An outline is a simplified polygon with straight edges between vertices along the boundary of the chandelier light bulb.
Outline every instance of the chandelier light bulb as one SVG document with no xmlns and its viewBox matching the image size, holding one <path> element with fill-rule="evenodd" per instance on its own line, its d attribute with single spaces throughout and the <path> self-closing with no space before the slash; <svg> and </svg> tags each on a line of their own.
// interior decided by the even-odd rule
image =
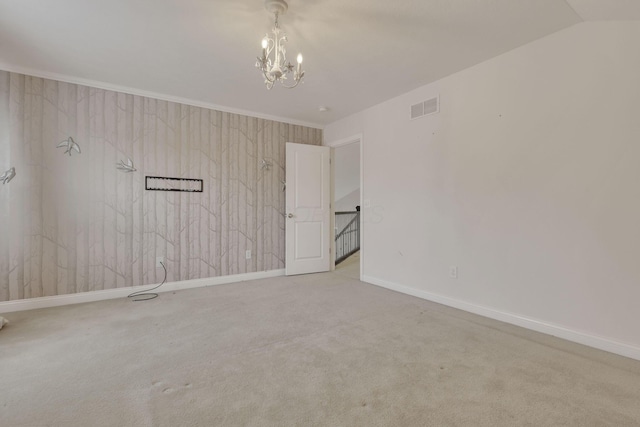
<svg viewBox="0 0 640 427">
<path fill-rule="evenodd" d="M 297 56 L 297 63 L 300 64 L 303 62 L 303 57 L 301 53 L 300 52 Z"/>
<path fill-rule="evenodd" d="M 268 42 L 267 38 L 263 38 L 261 44 L 263 49 L 266 49 L 268 46 Z"/>
</svg>

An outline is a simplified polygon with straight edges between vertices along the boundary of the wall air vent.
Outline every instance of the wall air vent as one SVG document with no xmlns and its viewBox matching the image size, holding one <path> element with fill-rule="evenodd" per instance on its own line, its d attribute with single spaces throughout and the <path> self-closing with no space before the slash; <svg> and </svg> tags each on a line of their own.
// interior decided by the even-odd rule
<svg viewBox="0 0 640 427">
<path fill-rule="evenodd" d="M 411 120 L 421 117 L 437 113 L 439 112 L 439 96 L 437 96 L 428 100 L 411 106 Z"/>
</svg>

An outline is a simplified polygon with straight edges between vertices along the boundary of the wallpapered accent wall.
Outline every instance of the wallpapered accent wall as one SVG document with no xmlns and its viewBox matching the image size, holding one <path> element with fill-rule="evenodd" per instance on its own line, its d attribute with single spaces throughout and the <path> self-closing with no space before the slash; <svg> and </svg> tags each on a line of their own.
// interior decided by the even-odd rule
<svg viewBox="0 0 640 427">
<path fill-rule="evenodd" d="M 281 182 L 285 179 L 285 142 L 321 145 L 322 130 L 260 119 L 94 88 L 0 71 L 0 173 L 12 166 L 16 168 L 16 177 L 6 185 L 0 185 L 0 301 L 64 294 L 156 283 L 162 279 L 163 271 L 155 267 L 156 256 L 165 256 L 169 282 L 284 268 L 284 195 Z M 204 193 L 144 191 L 144 175 L 204 179 Z M 80 145 L 81 153 L 64 154 L 64 149 L 55 147 L 70 136 Z M 132 158 L 137 172 L 125 173 L 116 169 L 116 163 Z M 273 165 L 268 171 L 259 166 L 263 158 Z M 245 250 L 252 250 L 252 259 L 245 260 Z"/>
</svg>

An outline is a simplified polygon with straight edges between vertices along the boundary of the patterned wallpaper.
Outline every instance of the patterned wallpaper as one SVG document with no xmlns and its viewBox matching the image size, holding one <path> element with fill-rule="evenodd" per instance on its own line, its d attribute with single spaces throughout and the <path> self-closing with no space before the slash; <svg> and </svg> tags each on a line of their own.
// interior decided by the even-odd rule
<svg viewBox="0 0 640 427">
<path fill-rule="evenodd" d="M 155 268 L 156 256 L 165 256 L 169 282 L 284 268 L 284 196 L 281 183 L 284 179 L 285 141 L 321 145 L 321 130 L 260 119 L 94 88 L 0 71 L 0 173 L 12 166 L 16 168 L 16 177 L 6 185 L 0 185 L 0 301 L 64 294 L 156 283 L 162 279 L 163 271 Z M 144 191 L 144 175 L 204 179 L 204 193 Z M 81 153 L 64 154 L 64 149 L 55 147 L 70 136 L 80 145 Z M 116 163 L 132 158 L 137 172 L 125 173 L 116 169 Z M 267 170 L 260 167 L 262 158 L 273 165 Z M 245 260 L 245 250 L 252 250 L 252 259 Z"/>
</svg>

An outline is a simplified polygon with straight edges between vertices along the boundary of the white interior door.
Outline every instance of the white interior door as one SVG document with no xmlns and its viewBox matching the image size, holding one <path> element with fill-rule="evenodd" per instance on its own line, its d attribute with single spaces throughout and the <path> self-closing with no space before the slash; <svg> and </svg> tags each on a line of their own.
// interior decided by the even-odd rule
<svg viewBox="0 0 640 427">
<path fill-rule="evenodd" d="M 285 271 L 286 275 L 302 274 L 329 271 L 330 267 L 330 236 L 330 147 L 325 147 L 291 143 L 286 143 L 286 228 L 286 260 Z"/>
</svg>

